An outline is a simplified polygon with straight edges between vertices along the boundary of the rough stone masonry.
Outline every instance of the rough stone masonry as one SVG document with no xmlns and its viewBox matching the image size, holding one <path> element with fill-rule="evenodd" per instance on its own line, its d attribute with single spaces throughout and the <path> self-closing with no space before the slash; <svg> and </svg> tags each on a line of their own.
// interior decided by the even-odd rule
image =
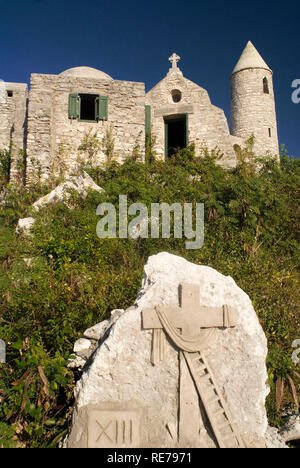
<svg viewBox="0 0 300 468">
<path fill-rule="evenodd" d="M 223 110 L 213 105 L 207 91 L 184 76 L 178 65 L 180 57 L 174 53 L 169 59 L 172 65 L 167 74 L 153 89 L 146 93 L 144 83 L 116 80 L 102 71 L 87 67 L 74 67 L 57 75 L 31 74 L 29 97 L 26 84 L 5 83 L 5 98 L 0 100 L 0 149 L 8 149 L 12 144 L 13 156 L 11 168 L 11 180 L 16 179 L 18 170 L 18 155 L 20 148 L 26 155 L 26 178 L 29 183 L 40 175 L 43 180 L 64 170 L 70 173 L 83 161 L 88 161 L 88 153 L 79 154 L 78 150 L 85 136 L 96 134 L 100 144 L 93 158 L 93 164 L 99 165 L 106 160 L 107 139 L 109 134 L 114 146 L 114 158 L 121 162 L 138 151 L 143 161 L 145 154 L 145 137 L 153 139 L 153 149 L 158 159 L 170 158 L 177 150 L 193 143 L 199 155 L 204 148 L 218 151 L 222 157 L 219 163 L 230 168 L 235 166 L 239 150 L 251 135 L 255 136 L 254 150 L 261 156 L 269 155 L 278 157 L 278 140 L 272 71 L 249 40 L 231 76 L 231 126 L 230 130 Z"/>
<path fill-rule="evenodd" d="M 266 363 L 267 341 L 251 302 L 246 293 L 239 288 L 231 277 L 226 277 L 210 267 L 192 264 L 182 258 L 166 253 L 161 253 L 149 258 L 144 270 L 144 278 L 134 306 L 126 310 L 113 311 L 111 318 L 86 331 L 85 336 L 73 347 L 77 353 L 77 360 L 70 360 L 70 367 L 82 366 L 84 372 L 75 389 L 75 403 L 72 426 L 64 443 L 64 447 L 116 447 L 235 447 L 265 447 L 268 439 L 267 431 L 268 425 L 265 407 L 265 400 L 268 393 Z"/>
</svg>

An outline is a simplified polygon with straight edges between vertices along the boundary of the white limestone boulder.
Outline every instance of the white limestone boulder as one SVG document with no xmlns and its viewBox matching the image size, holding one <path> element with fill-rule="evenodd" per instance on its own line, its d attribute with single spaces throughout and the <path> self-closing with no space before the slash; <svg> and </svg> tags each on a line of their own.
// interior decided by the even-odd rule
<svg viewBox="0 0 300 468">
<path fill-rule="evenodd" d="M 84 170 L 80 176 L 68 176 L 67 180 L 59 185 L 47 195 L 37 200 L 33 205 L 34 210 L 37 211 L 46 206 L 53 203 L 66 202 L 70 199 L 72 190 L 75 190 L 82 198 L 86 198 L 89 190 L 93 190 L 102 193 L 104 190 L 96 184 L 90 176 L 89 176 Z"/>
<path fill-rule="evenodd" d="M 72 354 L 69 358 L 67 363 L 67 367 L 71 369 L 77 369 L 81 371 L 82 371 L 87 361 L 81 357 L 75 354 Z"/>
<path fill-rule="evenodd" d="M 80 338 L 75 342 L 73 350 L 75 354 L 76 354 L 83 358 L 90 356 L 92 349 L 92 342 L 89 340 L 84 338 Z"/>
<path fill-rule="evenodd" d="M 18 223 L 16 229 L 16 233 L 20 234 L 24 234 L 26 235 L 30 234 L 30 230 L 33 225 L 34 225 L 36 220 L 32 217 L 26 217 L 28 218 L 23 218 L 18 220 Z"/>
<path fill-rule="evenodd" d="M 63 446 L 70 447 L 92 447 L 96 446 L 113 447 L 181 447 L 178 441 L 179 381 L 180 373 L 178 351 L 168 338 L 166 342 L 166 356 L 159 365 L 151 365 L 152 330 L 144 330 L 142 326 L 141 313 L 143 309 L 163 305 L 178 307 L 178 289 L 181 282 L 200 285 L 200 305 L 208 307 L 221 307 L 225 304 L 238 310 L 238 325 L 234 328 L 216 329 L 214 338 L 205 353 L 239 432 L 249 446 L 265 446 L 268 423 L 265 408 L 265 399 L 269 392 L 266 367 L 267 341 L 251 302 L 246 293 L 240 289 L 231 277 L 226 277 L 210 267 L 192 264 L 180 257 L 165 253 L 160 253 L 149 258 L 144 270 L 144 278 L 134 306 L 111 319 L 111 325 L 106 322 L 103 327 L 106 331 L 93 356 L 91 365 L 85 370 L 74 391 L 76 400 L 72 428 Z M 217 447 L 216 441 L 205 416 L 201 411 L 203 431 L 192 436 L 190 447 Z M 123 420 L 124 440 L 120 442 L 119 422 Z M 108 425 L 107 433 L 97 432 L 99 424 Z M 126 438 L 126 425 L 130 424 L 130 440 Z"/>
<path fill-rule="evenodd" d="M 282 427 L 280 431 L 280 436 L 286 441 L 284 442 L 289 442 L 293 441 L 300 440 L 300 414 L 296 414 L 286 418 L 284 426 Z"/>
<path fill-rule="evenodd" d="M 109 320 L 105 320 L 101 322 L 86 330 L 83 335 L 86 338 L 91 340 L 95 340 L 99 341 L 102 337 L 109 326 L 110 323 Z"/>
<path fill-rule="evenodd" d="M 103 339 L 107 331 L 119 317 L 123 313 L 125 312 L 124 309 L 114 309 L 111 313 L 110 320 L 105 320 L 93 326 L 88 329 L 83 333 L 83 337 L 77 340 L 74 345 L 72 354 L 68 360 L 67 367 L 81 371 L 82 371 L 91 357 L 98 345 L 99 341 Z"/>
<path fill-rule="evenodd" d="M 268 449 L 278 449 L 278 448 L 282 449 L 286 449 L 290 448 L 286 445 L 284 438 L 281 435 L 278 429 L 273 427 L 268 427 L 265 435 L 266 445 Z"/>
</svg>

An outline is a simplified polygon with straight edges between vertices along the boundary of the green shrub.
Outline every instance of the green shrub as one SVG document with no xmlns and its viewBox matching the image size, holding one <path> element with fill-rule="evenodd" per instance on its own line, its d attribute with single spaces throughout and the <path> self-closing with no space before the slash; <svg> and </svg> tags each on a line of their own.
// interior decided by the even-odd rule
<svg viewBox="0 0 300 468">
<path fill-rule="evenodd" d="M 18 218 L 30 215 L 30 204 L 48 188 L 21 189 L 9 188 L 5 206 L 0 209 L 0 229 L 0 278 L 1 302 L 0 335 L 7 343 L 7 364 L 0 367 L 0 419 L 5 435 L 7 426 L 12 428 L 17 443 L 29 447 L 53 447 L 65 433 L 71 416 L 72 396 L 75 380 L 73 373 L 65 367 L 75 341 L 85 329 L 106 318 L 112 308 L 125 308 L 133 303 L 141 284 L 143 267 L 149 256 L 164 250 L 179 255 L 196 264 L 206 264 L 235 279 L 237 283 L 251 298 L 269 342 L 268 368 L 271 390 L 267 405 L 270 422 L 278 425 L 280 421 L 275 389 L 279 379 L 292 380 L 298 392 L 297 366 L 291 362 L 293 340 L 299 338 L 299 238 L 299 200 L 300 162 L 283 156 L 280 164 L 271 160 L 262 160 L 251 168 L 242 158 L 235 170 L 225 170 L 218 164 L 219 154 L 205 151 L 202 158 L 196 157 L 194 147 L 182 151 L 173 159 L 163 162 L 151 158 L 151 165 L 128 160 L 121 166 L 112 160 L 105 168 L 87 169 L 97 183 L 105 189 L 105 193 L 91 192 L 84 201 L 74 194 L 71 201 L 72 209 L 60 203 L 39 211 L 31 238 L 17 237 L 14 232 Z M 149 207 L 154 202 L 203 202 L 205 206 L 205 240 L 201 250 L 185 250 L 185 239 L 99 239 L 96 235 L 96 206 L 103 201 L 117 204 L 119 194 L 127 194 L 129 204 L 137 201 L 145 203 Z M 282 405 L 293 404 L 292 391 L 285 391 Z M 13 440 L 10 432 L 4 440 Z"/>
<path fill-rule="evenodd" d="M 11 151 L 9 150 L 0 150 L 0 189 L 6 185 L 8 184 L 10 176 L 11 160 Z"/>
<path fill-rule="evenodd" d="M 15 432 L 13 428 L 12 429 L 9 425 L 0 422 L 0 448 L 15 448 L 16 444 L 14 440 L 13 439 Z"/>
</svg>

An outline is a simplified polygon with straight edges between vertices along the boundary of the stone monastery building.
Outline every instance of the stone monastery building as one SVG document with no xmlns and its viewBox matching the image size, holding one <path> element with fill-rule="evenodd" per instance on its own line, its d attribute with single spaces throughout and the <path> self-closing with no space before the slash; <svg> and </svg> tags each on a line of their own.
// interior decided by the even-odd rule
<svg viewBox="0 0 300 468">
<path fill-rule="evenodd" d="M 184 77 L 177 63 L 180 58 L 175 53 L 169 59 L 172 65 L 167 74 L 153 89 L 146 93 L 144 83 L 115 80 L 104 72 L 88 67 L 80 67 L 67 70 L 58 75 L 32 74 L 29 95 L 27 84 L 11 83 L 2 83 L 4 91 L 0 100 L 0 149 L 12 147 L 11 180 L 15 176 L 17 169 L 17 159 L 20 149 L 26 153 L 27 179 L 33 174 L 38 164 L 43 180 L 48 177 L 55 164 L 71 170 L 78 160 L 78 148 L 87 132 L 97 133 L 99 140 L 103 141 L 110 131 L 114 144 L 114 155 L 120 162 L 131 155 L 137 146 L 144 156 L 146 134 L 154 136 L 154 149 L 157 156 L 162 159 L 171 156 L 178 147 L 182 148 L 193 142 L 198 150 L 205 145 L 211 150 L 217 148 L 224 154 L 222 165 L 232 168 L 236 162 L 236 151 L 253 133 L 255 137 L 255 151 L 261 155 L 269 154 L 278 156 L 278 141 L 272 72 L 250 41 L 249 41 L 231 75 L 231 125 L 230 130 L 223 110 L 213 105 L 206 90 Z M 105 160 L 105 152 L 103 144 L 95 158 L 100 162 Z"/>
</svg>

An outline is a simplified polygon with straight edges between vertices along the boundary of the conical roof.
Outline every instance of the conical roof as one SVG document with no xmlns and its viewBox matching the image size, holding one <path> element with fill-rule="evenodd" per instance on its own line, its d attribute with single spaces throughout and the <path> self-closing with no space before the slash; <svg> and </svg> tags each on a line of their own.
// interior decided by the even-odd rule
<svg viewBox="0 0 300 468">
<path fill-rule="evenodd" d="M 263 59 L 257 50 L 254 46 L 251 41 L 249 41 L 246 46 L 239 60 L 232 73 L 233 74 L 244 69 L 255 68 L 260 68 L 265 69 L 271 71 L 269 67 Z"/>
</svg>

